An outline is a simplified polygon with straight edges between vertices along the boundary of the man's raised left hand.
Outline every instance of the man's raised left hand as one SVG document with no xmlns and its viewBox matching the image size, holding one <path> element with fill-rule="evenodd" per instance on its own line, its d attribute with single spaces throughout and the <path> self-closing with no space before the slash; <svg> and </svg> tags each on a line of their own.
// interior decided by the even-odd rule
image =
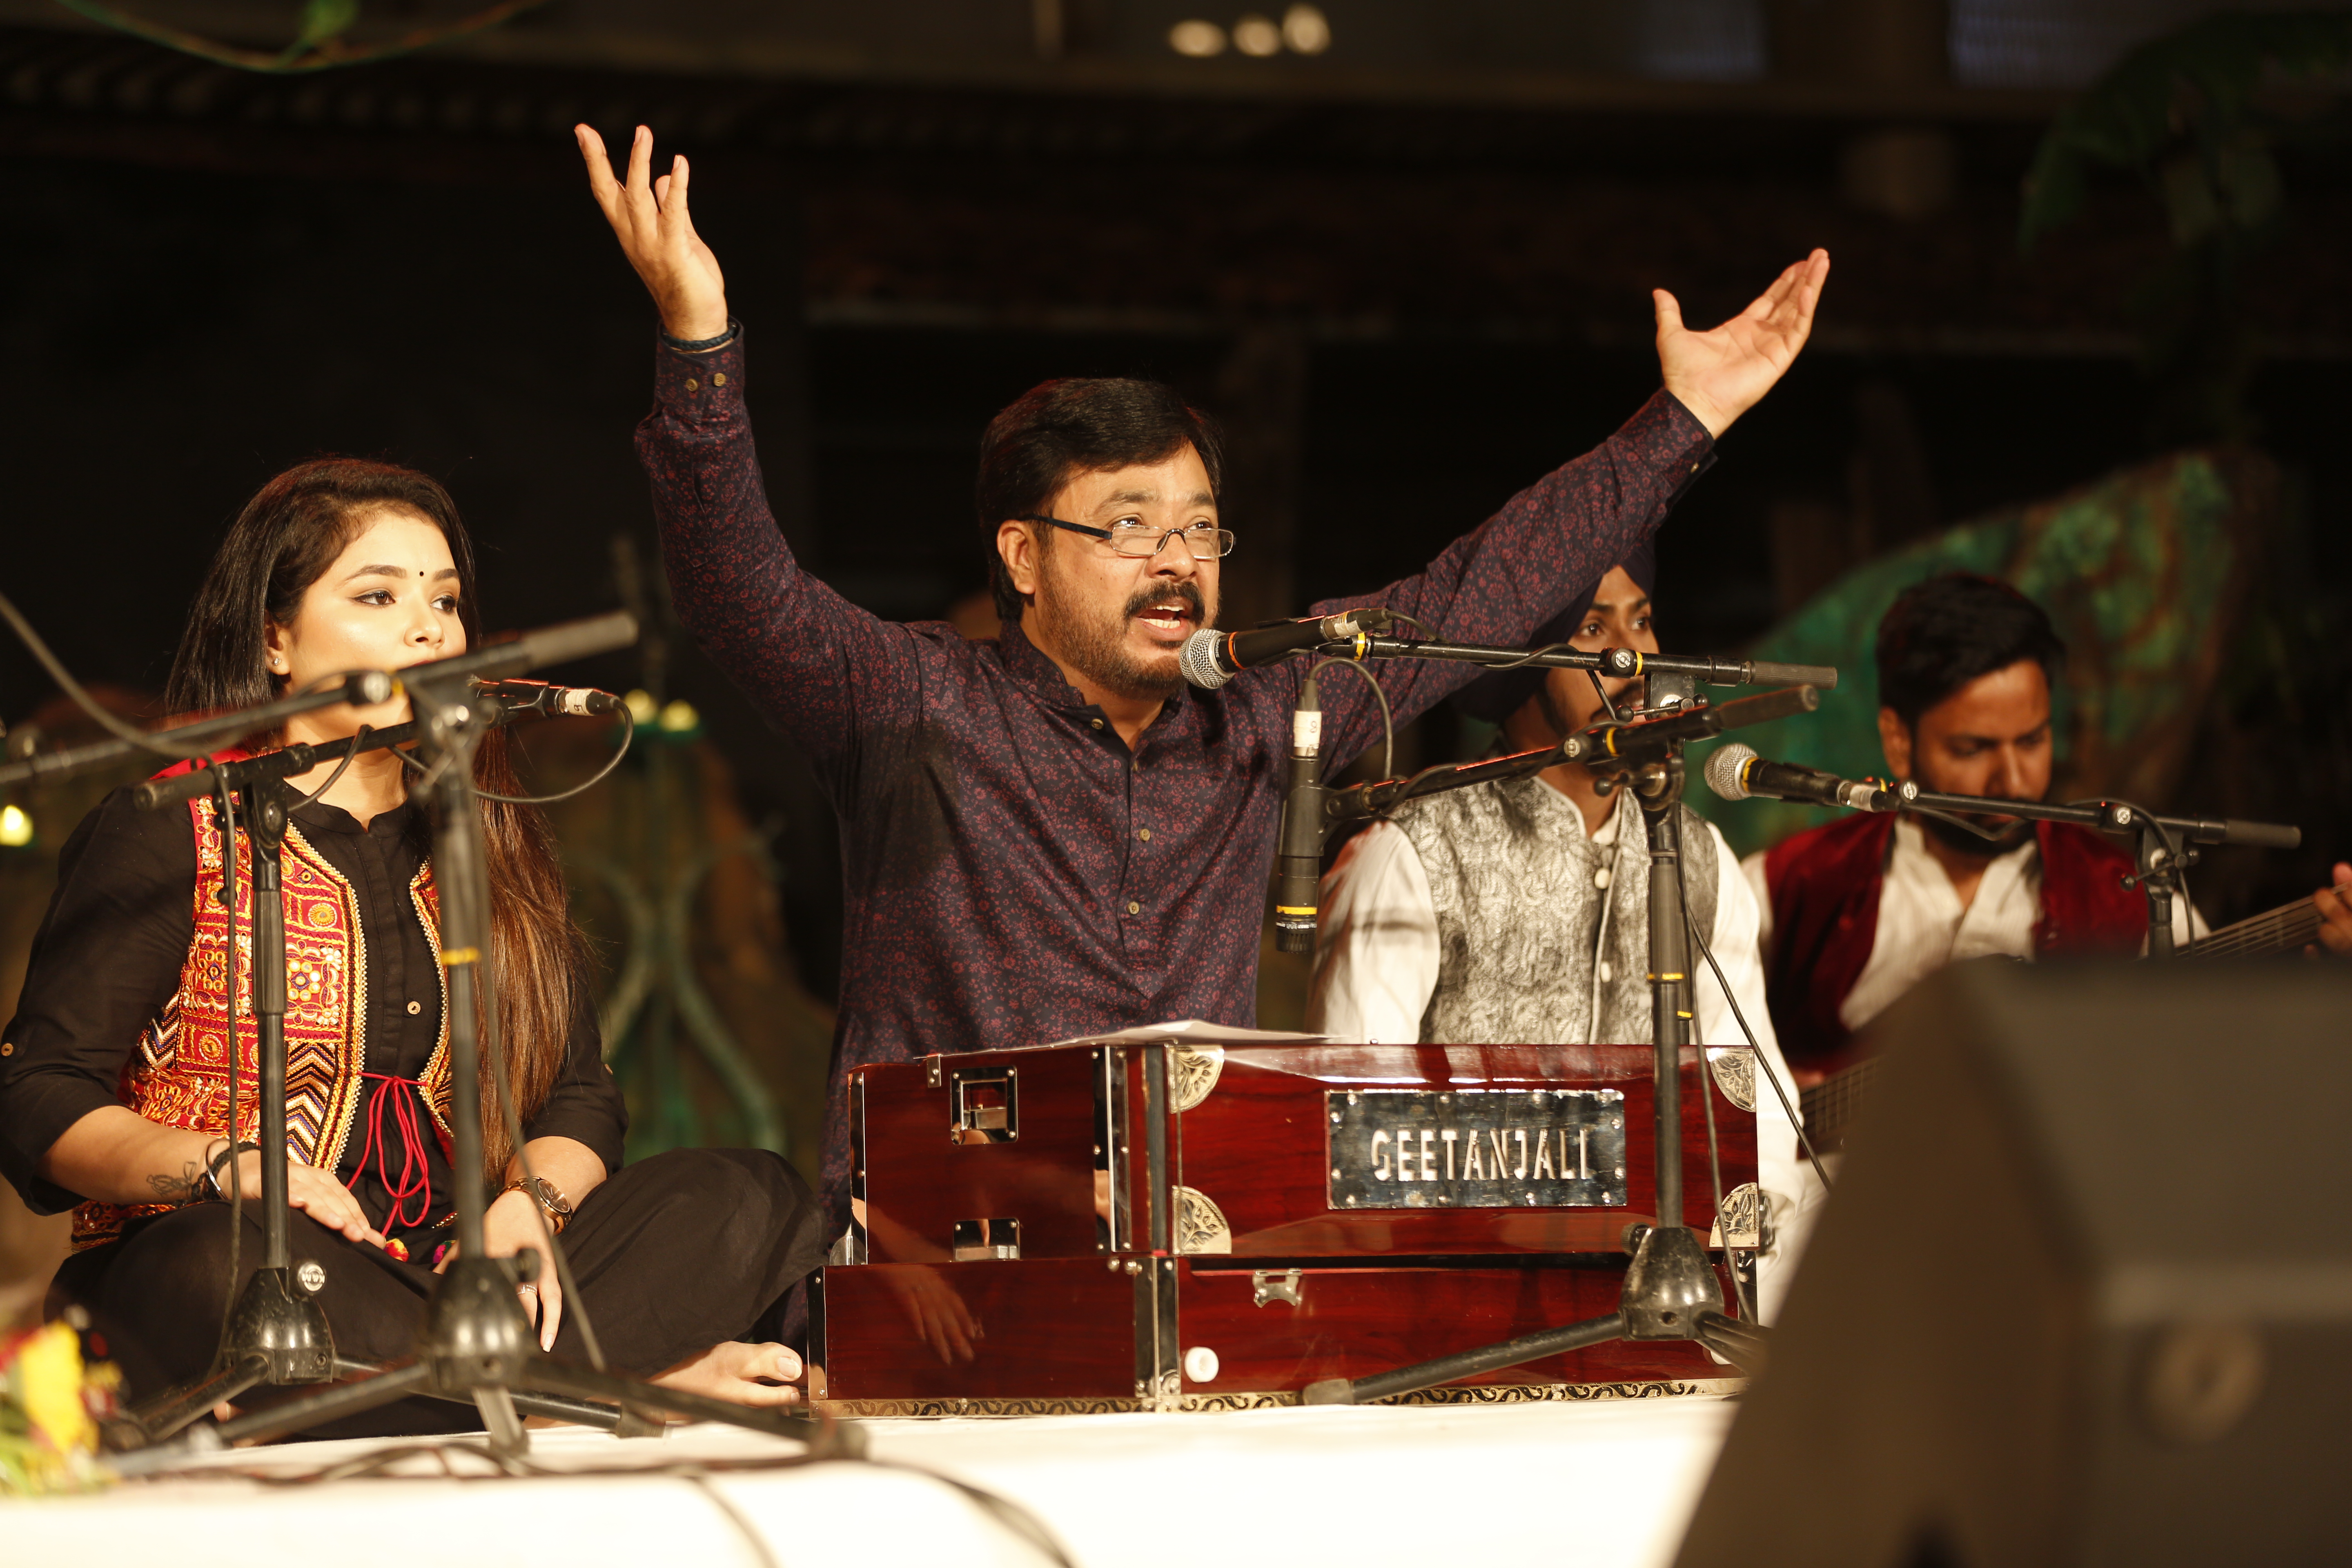
<svg viewBox="0 0 2352 1568">
<path fill-rule="evenodd" d="M 1819 298 L 1831 267 L 1827 251 L 1816 248 L 1806 259 L 1789 266 L 1768 289 L 1735 318 L 1708 331 L 1693 331 L 1685 326 L 1678 301 L 1664 289 L 1653 290 L 1657 327 L 1656 343 L 1665 386 L 1716 437 L 1762 397 L 1783 374 L 1809 338 Z"/>
</svg>

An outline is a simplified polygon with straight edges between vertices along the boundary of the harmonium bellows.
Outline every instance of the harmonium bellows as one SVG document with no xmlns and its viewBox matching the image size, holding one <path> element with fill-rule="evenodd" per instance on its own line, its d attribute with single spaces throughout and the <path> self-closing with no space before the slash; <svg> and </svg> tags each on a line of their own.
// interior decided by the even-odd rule
<svg viewBox="0 0 2352 1568">
<path fill-rule="evenodd" d="M 1627 1226 L 1654 1219 L 1653 1050 L 1646 1045 L 1458 1047 L 1230 1042 L 1128 1033 L 1097 1040 L 856 1068 L 848 1081 L 856 1221 L 813 1289 L 811 1394 L 848 1414 L 1220 1408 L 1291 1403 L 1308 1383 L 1386 1370 L 1613 1311 L 1625 1270 Z M 1414 1398 L 1471 1401 L 1718 1389 L 1733 1372 L 1696 1344 L 1612 1342 L 1482 1375 Z M 1732 1247 L 1754 1247 L 1758 1212 L 1753 1060 L 1745 1049 L 1709 1048 L 1713 1121 Z M 1720 1247 L 1696 1050 L 1683 1052 L 1685 1222 Z"/>
</svg>

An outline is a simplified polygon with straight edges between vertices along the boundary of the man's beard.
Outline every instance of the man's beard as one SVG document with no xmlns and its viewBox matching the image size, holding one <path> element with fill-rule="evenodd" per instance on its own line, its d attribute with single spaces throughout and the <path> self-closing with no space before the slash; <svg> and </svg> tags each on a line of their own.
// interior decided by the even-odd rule
<svg viewBox="0 0 2352 1568">
<path fill-rule="evenodd" d="M 1921 815 L 1916 818 L 1923 828 L 1950 850 L 1988 860 L 2016 848 L 2033 836 L 2036 825 L 2029 819 L 2014 819 L 2002 827 L 1995 837 L 1987 837 L 1956 822 L 1935 816 Z M 1967 819 L 1982 822 L 1982 814 L 1966 814 Z"/>
<path fill-rule="evenodd" d="M 1124 641 L 1132 619 L 1148 606 L 1180 599 L 1192 611 L 1195 626 L 1206 626 L 1212 619 L 1196 583 L 1187 580 L 1166 585 L 1149 585 L 1137 591 L 1116 616 L 1097 616 L 1089 610 L 1069 617 L 1062 655 L 1083 674 L 1108 691 L 1133 700 L 1170 697 L 1182 685 L 1181 668 L 1173 651 L 1148 660 L 1138 657 Z"/>
</svg>

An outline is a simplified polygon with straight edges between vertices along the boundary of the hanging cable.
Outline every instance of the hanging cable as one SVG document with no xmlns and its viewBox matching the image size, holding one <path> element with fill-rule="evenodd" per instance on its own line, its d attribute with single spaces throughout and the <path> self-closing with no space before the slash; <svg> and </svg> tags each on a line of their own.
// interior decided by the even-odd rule
<svg viewBox="0 0 2352 1568">
<path fill-rule="evenodd" d="M 1383 762 L 1380 777 L 1386 779 L 1391 774 L 1394 748 L 1394 727 L 1390 702 L 1378 679 L 1360 664 L 1352 660 L 1335 658 L 1321 658 L 1310 667 L 1307 679 L 1313 679 L 1327 667 L 1335 665 L 1350 669 L 1366 679 L 1378 701 L 1383 719 Z"/>
</svg>

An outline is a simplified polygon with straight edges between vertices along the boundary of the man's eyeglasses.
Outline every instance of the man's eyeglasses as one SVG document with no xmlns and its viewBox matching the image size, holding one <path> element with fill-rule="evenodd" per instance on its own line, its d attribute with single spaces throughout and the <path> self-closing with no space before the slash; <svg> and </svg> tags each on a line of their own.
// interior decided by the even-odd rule
<svg viewBox="0 0 2352 1568">
<path fill-rule="evenodd" d="M 1158 529 L 1126 519 L 1104 528 L 1074 523 L 1048 516 L 1030 514 L 1016 520 L 1045 524 L 1109 542 L 1115 553 L 1130 558 L 1156 557 L 1171 537 L 1180 538 L 1196 561 L 1210 561 L 1229 554 L 1236 540 L 1233 531 L 1198 524 L 1187 528 Z"/>
</svg>

